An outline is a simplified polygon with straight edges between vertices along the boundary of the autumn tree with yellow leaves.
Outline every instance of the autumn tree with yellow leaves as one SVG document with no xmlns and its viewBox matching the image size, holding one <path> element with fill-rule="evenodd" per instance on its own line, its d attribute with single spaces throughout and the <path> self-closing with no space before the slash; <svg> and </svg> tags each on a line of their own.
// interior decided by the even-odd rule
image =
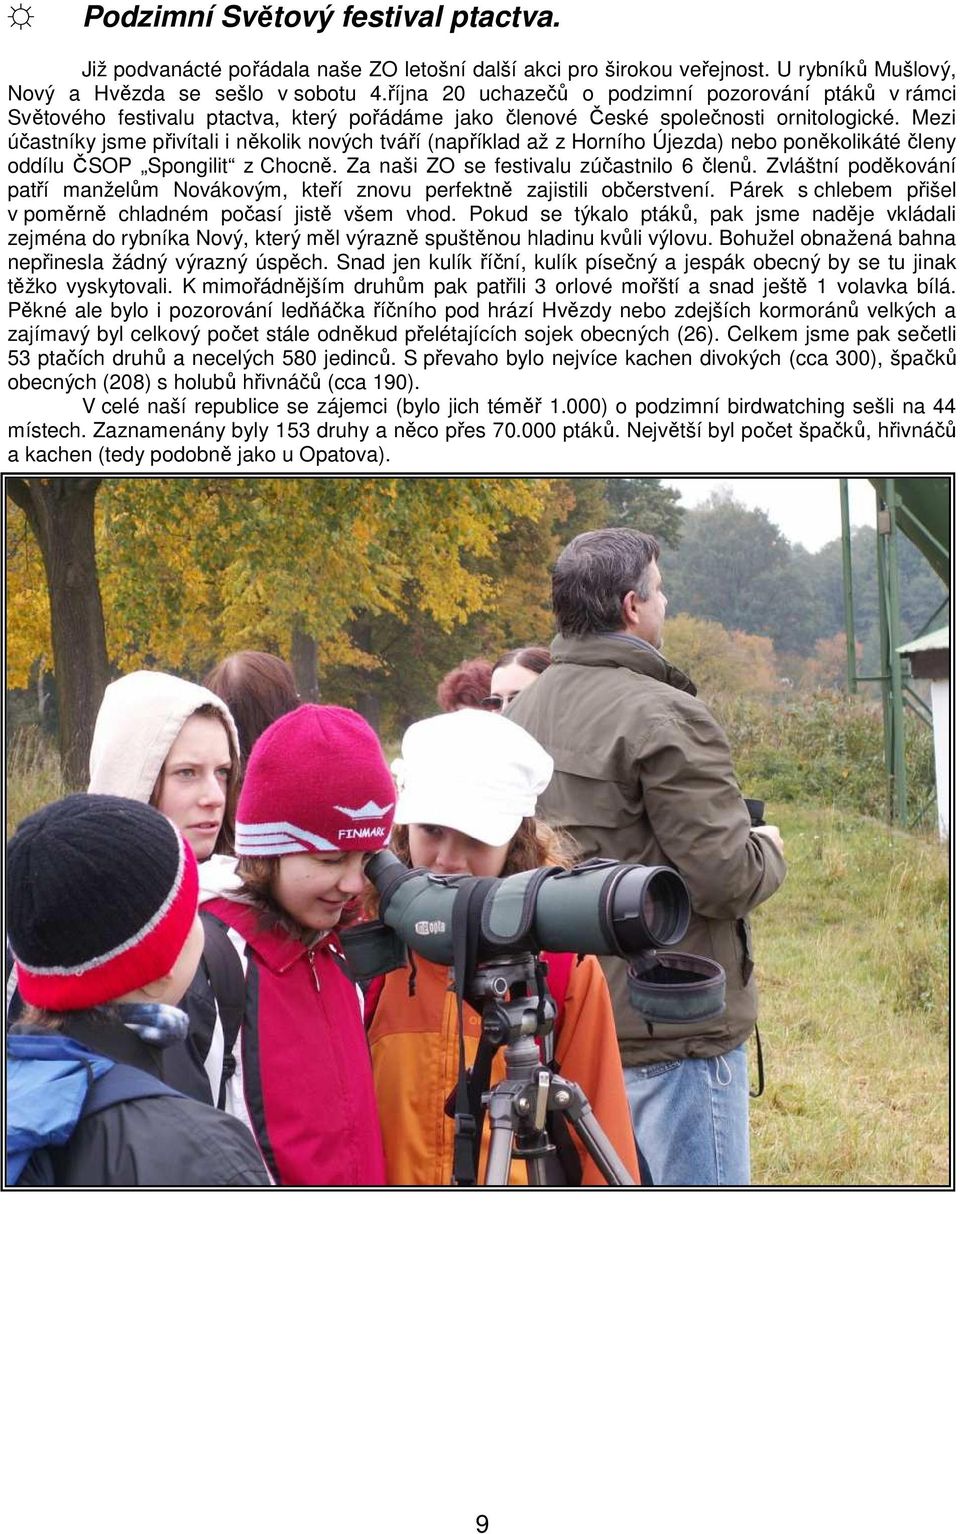
<svg viewBox="0 0 960 1534">
<path fill-rule="evenodd" d="M 718 623 L 681 613 L 667 618 L 664 631 L 663 650 L 671 662 L 692 678 L 702 696 L 713 705 L 727 696 L 770 698 L 777 688 L 777 670 L 773 643 L 769 638 L 726 629 Z"/>
<path fill-rule="evenodd" d="M 110 665 L 122 673 L 145 665 L 197 676 L 214 660 L 236 648 L 267 648 L 299 661 L 301 690 L 313 695 L 311 668 L 383 671 L 384 659 L 364 642 L 364 627 L 383 615 L 402 624 L 422 615 L 447 633 L 498 598 L 494 559 L 498 542 L 523 523 L 537 524 L 550 487 L 539 479 L 191 479 L 11 481 L 7 539 L 12 561 L 8 613 L 18 621 L 11 637 L 8 684 L 23 686 L 39 656 L 51 653 L 61 701 L 61 752 L 66 783 L 83 787 L 92 726 Z M 87 658 L 85 682 L 70 659 L 81 651 Z M 83 532 L 84 562 L 72 551 Z M 90 634 L 100 625 L 100 653 Z M 73 575 L 63 580 L 65 555 Z M 85 485 L 83 503 L 74 487 Z"/>
</svg>

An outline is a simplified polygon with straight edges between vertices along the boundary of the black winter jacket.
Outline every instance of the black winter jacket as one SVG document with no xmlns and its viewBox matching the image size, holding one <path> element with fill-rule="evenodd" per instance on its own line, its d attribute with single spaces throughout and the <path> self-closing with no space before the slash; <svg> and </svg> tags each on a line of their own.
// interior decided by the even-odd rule
<svg viewBox="0 0 960 1534">
<path fill-rule="evenodd" d="M 51 1152 L 57 1186 L 90 1187 L 234 1187 L 269 1186 L 269 1179 L 259 1152 L 246 1127 L 236 1119 L 191 1098 L 167 1095 L 117 1103 L 80 1121 L 68 1144 Z M 146 1043 L 121 1024 L 88 1021 L 80 1016 L 70 1019 L 68 1036 L 118 1063 L 128 1064 L 160 1078 L 163 1050 Z M 36 1186 L 41 1181 L 28 1162 L 17 1187 Z"/>
</svg>

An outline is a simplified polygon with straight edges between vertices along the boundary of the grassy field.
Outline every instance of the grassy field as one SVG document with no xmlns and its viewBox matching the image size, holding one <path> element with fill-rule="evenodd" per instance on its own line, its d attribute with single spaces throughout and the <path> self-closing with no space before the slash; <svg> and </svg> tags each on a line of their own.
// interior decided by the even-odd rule
<svg viewBox="0 0 960 1534">
<path fill-rule="evenodd" d="M 21 820 L 35 809 L 61 796 L 63 789 L 58 758 L 54 747 L 33 726 L 16 730 L 10 737 L 6 761 L 6 801 L 5 814 L 7 839 Z"/>
<path fill-rule="evenodd" d="M 948 1179 L 948 889 L 946 848 L 935 841 L 891 830 L 881 822 L 832 810 L 769 805 L 766 818 L 782 827 L 789 863 L 788 879 L 780 893 L 755 913 L 755 932 L 761 1002 L 761 1025 L 767 1081 L 765 1095 L 753 1104 L 753 1176 L 762 1185 L 944 1185 Z"/>
<path fill-rule="evenodd" d="M 929 838 L 890 830 L 884 823 L 851 812 L 772 803 L 766 817 L 782 827 L 790 870 L 782 891 L 755 913 L 754 921 L 767 1091 L 752 1106 L 754 1183 L 769 1186 L 944 1185 L 948 1179 L 948 890 L 946 848 Z M 32 732 L 18 732 L 8 759 L 7 835 L 24 815 L 61 792 L 54 756 Z"/>
</svg>

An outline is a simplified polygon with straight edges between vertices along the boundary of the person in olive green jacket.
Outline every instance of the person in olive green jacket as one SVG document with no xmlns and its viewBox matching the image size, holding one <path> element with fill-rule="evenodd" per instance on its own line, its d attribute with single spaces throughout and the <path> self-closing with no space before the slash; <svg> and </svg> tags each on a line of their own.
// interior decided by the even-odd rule
<svg viewBox="0 0 960 1534">
<path fill-rule="evenodd" d="M 624 960 L 602 959 L 611 994 L 637 1142 L 655 1185 L 745 1184 L 749 1182 L 749 1095 L 746 1044 L 756 1025 L 757 1003 L 748 912 L 777 891 L 785 875 L 783 845 L 776 826 L 753 827 L 735 776 L 727 737 L 688 679 L 659 653 L 666 608 L 655 537 L 630 529 L 610 528 L 580 534 L 562 551 L 553 574 L 553 603 L 559 632 L 551 647 L 553 664 L 509 705 L 509 717 L 532 734 L 555 760 L 555 773 L 538 806 L 538 813 L 576 838 L 584 856 L 674 866 L 688 883 L 693 913 L 681 948 L 717 961 L 726 973 L 726 1009 L 720 1018 L 691 1028 L 647 1024 L 629 1003 Z"/>
</svg>

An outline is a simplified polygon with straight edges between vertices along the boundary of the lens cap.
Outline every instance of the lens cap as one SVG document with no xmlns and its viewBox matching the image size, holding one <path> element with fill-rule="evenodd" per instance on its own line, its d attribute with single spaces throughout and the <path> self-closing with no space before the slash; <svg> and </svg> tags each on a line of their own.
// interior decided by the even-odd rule
<svg viewBox="0 0 960 1534">
<path fill-rule="evenodd" d="M 654 950 L 640 954 L 628 967 L 628 987 L 631 1004 L 648 1022 L 692 1025 L 709 1021 L 721 1015 L 725 1005 L 725 973 L 719 964 L 703 957 L 683 952 Z"/>
</svg>

